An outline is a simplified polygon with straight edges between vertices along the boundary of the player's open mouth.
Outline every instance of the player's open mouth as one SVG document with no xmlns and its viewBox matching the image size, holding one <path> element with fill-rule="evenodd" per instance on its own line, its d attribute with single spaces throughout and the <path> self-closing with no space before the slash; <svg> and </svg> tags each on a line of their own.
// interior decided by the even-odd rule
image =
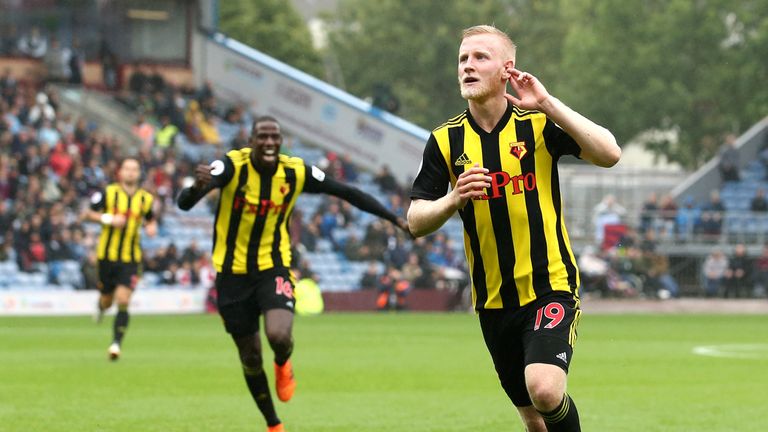
<svg viewBox="0 0 768 432">
<path fill-rule="evenodd" d="M 270 148 L 268 149 L 266 148 L 262 150 L 262 155 L 266 157 L 270 157 L 275 156 L 278 152 L 277 148 Z"/>
<path fill-rule="evenodd" d="M 473 77 L 466 77 L 461 81 L 465 84 L 469 84 L 472 83 L 480 81 L 478 80 L 480 79 Z"/>
</svg>

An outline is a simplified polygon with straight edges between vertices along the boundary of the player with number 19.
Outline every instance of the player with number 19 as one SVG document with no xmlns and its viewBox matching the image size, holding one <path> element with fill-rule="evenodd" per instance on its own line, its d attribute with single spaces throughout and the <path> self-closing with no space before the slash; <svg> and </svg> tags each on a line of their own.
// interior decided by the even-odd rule
<svg viewBox="0 0 768 432">
<path fill-rule="evenodd" d="M 559 157 L 572 155 L 607 168 L 618 161 L 621 151 L 609 131 L 577 113 L 552 96 L 534 76 L 515 68 L 515 46 L 509 36 L 492 26 L 480 25 L 464 30 L 459 50 L 457 72 L 461 94 L 469 108 L 433 131 L 426 144 L 421 166 L 413 184 L 408 218 L 413 235 L 422 236 L 436 230 L 458 211 L 463 222 L 466 254 L 472 280 L 473 303 L 478 312 L 481 329 L 502 386 L 515 406 L 529 432 L 575 432 L 580 430 L 579 415 L 566 387 L 580 313 L 578 292 L 579 274 L 565 225 L 557 169 Z M 508 84 L 517 96 L 505 93 Z"/>
<path fill-rule="evenodd" d="M 182 190 L 177 203 L 182 210 L 188 210 L 215 187 L 221 190 L 215 215 L 212 260 L 217 273 L 216 282 L 219 309 L 227 332 L 231 335 L 237 347 L 246 382 L 253 398 L 266 420 L 269 432 L 284 431 L 273 405 L 262 363 L 262 352 L 259 334 L 259 318 L 264 315 L 265 334 L 274 354 L 277 396 L 284 403 L 292 397 L 296 384 L 290 359 L 293 349 L 292 326 L 295 303 L 293 297 L 294 278 L 291 273 L 291 247 L 289 223 L 296 200 L 302 192 L 331 194 L 345 200 L 357 207 L 387 220 L 408 233 L 407 222 L 393 214 L 373 197 L 355 188 L 328 177 L 319 168 L 307 164 L 300 158 L 281 155 L 282 133 L 278 122 L 274 117 L 263 116 L 254 120 L 248 147 L 231 151 L 221 160 L 196 167 L 194 184 Z"/>
</svg>

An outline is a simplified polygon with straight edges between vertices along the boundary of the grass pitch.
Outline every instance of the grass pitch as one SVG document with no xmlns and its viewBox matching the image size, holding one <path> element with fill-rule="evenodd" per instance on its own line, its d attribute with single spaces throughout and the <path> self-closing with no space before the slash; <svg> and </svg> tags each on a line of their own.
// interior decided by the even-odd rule
<svg viewBox="0 0 768 432">
<path fill-rule="evenodd" d="M 264 423 L 247 391 L 233 346 L 215 315 L 186 316 L 134 316 L 124 344 L 123 358 L 115 364 L 106 360 L 111 333 L 111 316 L 98 326 L 85 317 L 0 318 L 0 431 L 117 431 L 124 432 L 175 431 L 265 431 Z M 296 318 L 294 364 L 299 386 L 292 402 L 275 404 L 288 432 L 405 431 L 523 431 L 516 413 L 499 386 L 474 316 L 462 314 L 340 314 Z M 584 315 L 570 377 L 570 391 L 579 408 L 584 431 L 767 431 L 766 407 L 768 385 L 768 316 L 684 315 Z M 272 383 L 271 351 L 268 372 Z"/>
</svg>

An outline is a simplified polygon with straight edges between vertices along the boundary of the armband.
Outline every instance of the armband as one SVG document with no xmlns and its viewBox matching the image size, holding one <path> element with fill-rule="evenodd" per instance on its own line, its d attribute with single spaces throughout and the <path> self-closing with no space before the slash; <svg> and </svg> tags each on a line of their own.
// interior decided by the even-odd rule
<svg viewBox="0 0 768 432">
<path fill-rule="evenodd" d="M 102 215 L 101 213 L 100 219 L 101 223 L 105 225 L 111 225 L 113 221 L 114 218 L 112 214 L 107 213 L 103 213 Z"/>
</svg>

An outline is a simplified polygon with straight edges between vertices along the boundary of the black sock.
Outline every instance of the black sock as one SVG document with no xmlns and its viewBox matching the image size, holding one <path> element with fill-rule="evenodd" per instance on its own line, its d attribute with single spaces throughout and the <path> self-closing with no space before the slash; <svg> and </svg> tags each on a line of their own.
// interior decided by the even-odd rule
<svg viewBox="0 0 768 432">
<path fill-rule="evenodd" d="M 118 344 L 121 344 L 123 338 L 128 326 L 129 320 L 129 315 L 127 307 L 119 307 L 118 312 L 115 318 L 113 326 L 113 341 Z"/>
<path fill-rule="evenodd" d="M 549 413 L 540 412 L 547 427 L 547 432 L 581 432 L 580 423 L 577 409 L 573 401 L 568 394 L 565 394 L 563 399 L 558 407 Z"/>
<path fill-rule="evenodd" d="M 281 423 L 276 413 L 271 396 L 266 375 L 263 368 L 251 368 L 243 366 L 244 375 L 246 383 L 253 398 L 266 421 L 268 426 L 274 426 Z"/>
</svg>

